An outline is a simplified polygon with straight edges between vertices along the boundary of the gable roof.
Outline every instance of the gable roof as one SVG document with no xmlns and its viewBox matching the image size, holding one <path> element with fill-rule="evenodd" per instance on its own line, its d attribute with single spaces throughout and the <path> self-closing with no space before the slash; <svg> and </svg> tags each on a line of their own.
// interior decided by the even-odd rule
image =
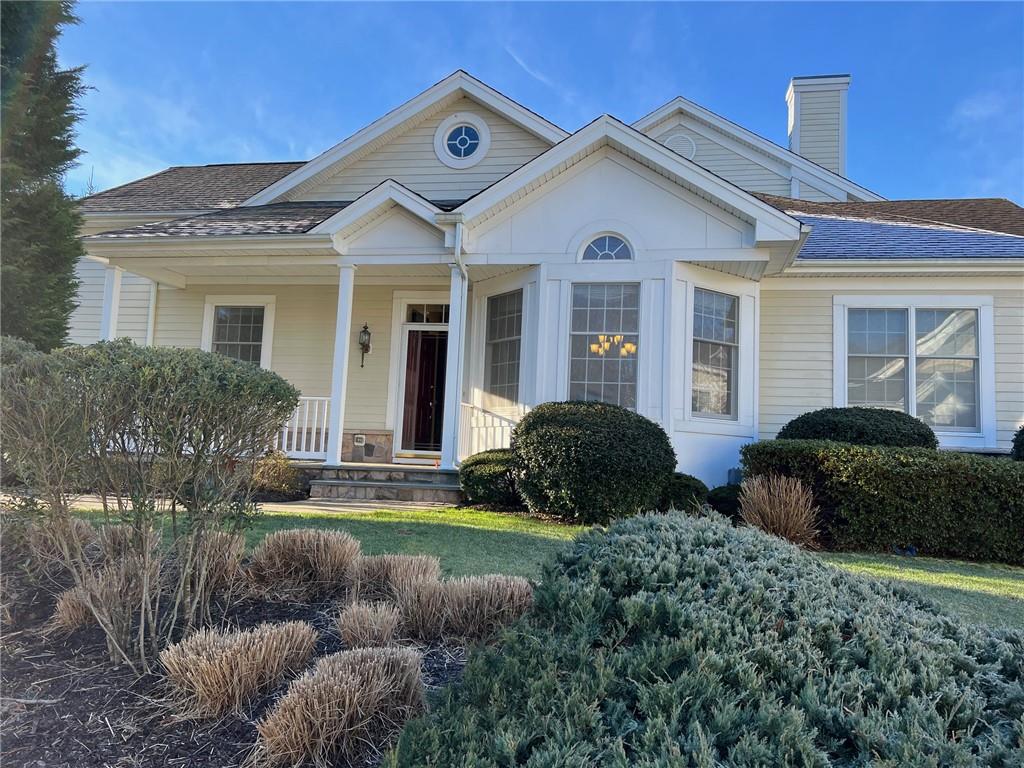
<svg viewBox="0 0 1024 768">
<path fill-rule="evenodd" d="M 794 214 L 816 214 L 857 219 L 872 219 L 897 223 L 943 224 L 966 228 L 1024 236 L 1024 208 L 1002 198 L 893 200 L 877 202 L 814 202 L 754 193 L 759 198 L 779 209 Z"/>
<path fill-rule="evenodd" d="M 569 136 L 567 132 L 460 69 L 441 81 L 334 146 L 286 176 L 250 197 L 242 205 L 259 205 L 273 202 L 297 187 L 312 184 L 371 151 L 407 129 L 412 124 L 421 120 L 459 98 L 468 97 L 507 119 L 550 144 L 554 144 Z"/>
<path fill-rule="evenodd" d="M 645 133 L 657 124 L 677 113 L 681 113 L 709 126 L 761 153 L 801 171 L 812 179 L 818 179 L 826 184 L 836 186 L 859 198 L 878 201 L 885 200 L 881 196 L 822 166 L 747 129 L 740 125 L 682 97 L 678 96 L 632 124 L 634 128 Z"/>
<path fill-rule="evenodd" d="M 469 220 L 485 215 L 490 209 L 504 205 L 547 177 L 576 162 L 597 148 L 608 145 L 655 170 L 679 185 L 753 224 L 757 241 L 796 241 L 801 233 L 798 221 L 703 167 L 674 152 L 636 129 L 609 115 L 603 115 L 520 168 L 470 198 L 455 210 Z"/>
<path fill-rule="evenodd" d="M 185 211 L 230 208 L 239 205 L 254 194 L 304 165 L 303 161 L 283 162 L 220 164 L 193 166 L 175 166 L 143 178 L 85 197 L 78 201 L 79 209 L 85 213 L 153 211 Z"/>
</svg>

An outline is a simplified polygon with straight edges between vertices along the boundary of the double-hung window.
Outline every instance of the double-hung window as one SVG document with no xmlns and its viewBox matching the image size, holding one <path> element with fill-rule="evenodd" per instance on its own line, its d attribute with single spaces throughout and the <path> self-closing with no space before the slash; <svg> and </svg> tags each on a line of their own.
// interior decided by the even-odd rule
<svg viewBox="0 0 1024 768">
<path fill-rule="evenodd" d="M 243 362 L 267 368 L 271 365 L 275 301 L 273 296 L 227 296 L 207 296 L 203 320 L 201 348 Z"/>
<path fill-rule="evenodd" d="M 635 283 L 581 283 L 572 285 L 569 390 L 569 400 L 601 401 L 636 410 L 637 405 L 637 369 L 639 345 L 639 317 L 640 285 Z"/>
<path fill-rule="evenodd" d="M 522 289 L 509 292 L 487 298 L 484 390 L 490 407 L 517 404 L 519 397 L 523 294 Z"/>
<path fill-rule="evenodd" d="M 738 311 L 739 299 L 735 296 L 699 288 L 694 288 L 691 413 L 698 416 L 733 420 L 737 418 Z"/>
<path fill-rule="evenodd" d="M 944 297 L 930 300 L 927 296 L 866 300 L 852 297 L 836 297 L 837 307 L 844 313 L 836 317 L 845 321 L 836 331 L 836 342 L 845 362 L 845 379 L 837 380 L 837 401 L 842 390 L 846 405 L 890 408 L 914 415 L 956 444 L 956 432 L 977 440 L 986 429 L 986 414 L 982 383 L 986 364 L 990 367 L 994 362 L 983 358 L 985 331 L 982 314 L 987 306 L 989 325 L 991 321 L 991 301 L 983 297 Z"/>
</svg>

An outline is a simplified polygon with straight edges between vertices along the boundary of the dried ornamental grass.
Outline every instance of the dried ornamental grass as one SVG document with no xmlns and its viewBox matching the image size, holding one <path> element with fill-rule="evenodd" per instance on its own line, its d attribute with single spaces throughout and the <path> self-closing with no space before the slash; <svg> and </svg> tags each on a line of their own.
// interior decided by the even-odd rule
<svg viewBox="0 0 1024 768">
<path fill-rule="evenodd" d="M 420 653 L 406 648 L 367 648 L 337 653 L 322 658 L 315 667 L 290 684 L 287 692 L 263 720 L 257 723 L 258 738 L 252 760 L 257 766 L 296 765 L 309 761 L 319 768 L 343 760 L 352 762 L 385 747 L 405 721 L 425 710 Z"/>
<path fill-rule="evenodd" d="M 295 529 L 276 532 L 268 535 L 254 552 L 247 569 L 250 582 L 257 590 L 267 595 L 311 597 L 336 592 L 350 585 L 353 565 L 360 556 L 360 543 L 345 532 L 310 529 Z"/>
<path fill-rule="evenodd" d="M 447 598 L 446 584 L 436 580 L 420 579 L 396 585 L 394 598 L 401 616 L 401 629 L 405 635 L 426 643 L 436 642 L 444 635 Z"/>
<path fill-rule="evenodd" d="M 139 530 L 128 524 L 103 524 L 97 532 L 96 540 L 100 553 L 101 558 L 107 562 L 116 562 L 128 556 L 137 551 L 155 552 L 160 543 L 160 533 L 154 529 L 150 528 Z"/>
<path fill-rule="evenodd" d="M 207 589 L 215 593 L 226 589 L 233 585 L 239 577 L 241 564 L 245 551 L 245 540 L 242 534 L 223 531 L 209 531 L 203 537 L 198 546 L 197 561 L 205 564 Z"/>
<path fill-rule="evenodd" d="M 340 636 L 347 647 L 352 648 L 386 646 L 392 643 L 399 621 L 399 610 L 393 606 L 383 603 L 353 603 L 343 610 L 338 618 L 337 624 Z"/>
<path fill-rule="evenodd" d="M 358 599 L 366 601 L 393 600 L 398 586 L 418 581 L 439 579 L 441 572 L 439 558 L 422 555 L 383 554 L 379 555 L 359 557 L 353 570 L 353 583 L 354 591 Z"/>
<path fill-rule="evenodd" d="M 46 627 L 46 631 L 69 633 L 79 628 L 97 623 L 89 604 L 89 596 L 83 587 L 77 586 L 63 591 L 58 595 L 53 613 Z"/>
<path fill-rule="evenodd" d="M 741 516 L 746 523 L 803 547 L 811 549 L 817 548 L 817 527 L 818 509 L 814 503 L 812 493 L 799 479 L 781 475 L 766 475 L 749 478 L 742 483 L 739 497 Z"/>
<path fill-rule="evenodd" d="M 67 556 L 81 557 L 85 548 L 97 540 L 97 531 L 91 524 L 80 518 L 70 517 L 65 519 L 55 518 L 44 523 L 32 523 L 27 526 L 25 542 L 30 555 L 37 564 L 43 568 L 55 565 L 67 567 Z"/>
<path fill-rule="evenodd" d="M 445 632 L 456 636 L 473 639 L 484 639 L 523 616 L 531 607 L 533 596 L 533 588 L 529 581 L 521 577 L 502 575 L 486 575 L 460 578 L 445 583 L 446 598 L 445 605 Z"/>
<path fill-rule="evenodd" d="M 229 632 L 212 629 L 201 630 L 162 651 L 160 659 L 181 711 L 193 717 L 215 717 L 230 711 L 239 711 L 253 695 L 277 683 L 287 675 L 302 668 L 312 655 L 317 636 L 316 630 L 308 622 L 294 621 L 277 624 L 266 623 L 245 631 Z"/>
</svg>

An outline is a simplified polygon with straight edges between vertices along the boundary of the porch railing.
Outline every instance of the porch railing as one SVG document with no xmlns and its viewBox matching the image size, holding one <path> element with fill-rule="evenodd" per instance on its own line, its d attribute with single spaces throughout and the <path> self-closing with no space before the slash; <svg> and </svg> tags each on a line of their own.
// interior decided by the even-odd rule
<svg viewBox="0 0 1024 768">
<path fill-rule="evenodd" d="M 512 418 L 494 413 L 465 402 L 461 404 L 459 447 L 459 456 L 460 460 L 482 451 L 509 447 L 512 431 L 522 414 Z"/>
<path fill-rule="evenodd" d="M 284 425 L 274 441 L 274 449 L 284 453 L 291 458 L 306 459 L 326 459 L 330 403 L 330 397 L 300 397 L 298 405 L 292 416 Z"/>
</svg>

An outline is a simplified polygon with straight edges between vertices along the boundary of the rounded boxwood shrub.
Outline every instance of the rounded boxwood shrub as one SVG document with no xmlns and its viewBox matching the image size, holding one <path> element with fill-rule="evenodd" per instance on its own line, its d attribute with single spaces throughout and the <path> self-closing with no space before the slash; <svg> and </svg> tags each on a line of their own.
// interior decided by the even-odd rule
<svg viewBox="0 0 1024 768">
<path fill-rule="evenodd" d="M 663 512 L 672 509 L 679 511 L 691 511 L 695 505 L 702 505 L 707 502 L 708 488 L 701 480 L 693 476 L 677 472 L 672 474 L 665 488 L 658 509 Z"/>
<path fill-rule="evenodd" d="M 1011 456 L 1015 461 L 1024 461 L 1024 423 L 1017 430 L 1012 441 Z"/>
<path fill-rule="evenodd" d="M 586 523 L 601 523 L 613 518 L 656 509 L 676 464 L 676 458 L 668 437 L 661 426 L 627 409 L 605 403 L 577 402 L 544 403 L 530 411 L 513 430 L 512 438 L 517 488 L 531 511 L 550 514 Z"/>
<path fill-rule="evenodd" d="M 740 520 L 740 512 L 739 497 L 741 488 L 739 484 L 726 484 L 712 489 L 708 494 L 708 502 L 711 507 L 721 514 L 734 521 Z"/>
<path fill-rule="evenodd" d="M 428 716 L 406 725 L 390 764 L 398 768 L 456 765 L 493 766 L 1003 766 L 1020 765 L 1024 632 L 990 629 L 958 622 L 899 585 L 849 574 L 756 529 L 731 527 L 723 519 L 672 515 L 642 515 L 582 534 L 547 567 L 527 618 L 501 635 L 497 645 L 472 653 L 460 684 L 446 688 Z"/>
<path fill-rule="evenodd" d="M 513 473 L 513 455 L 511 449 L 496 449 L 481 452 L 467 458 L 461 463 L 459 471 L 459 482 L 466 500 L 470 504 L 509 508 L 522 507 L 522 500 L 516 489 Z"/>
<path fill-rule="evenodd" d="M 938 448 L 938 440 L 930 427 L 920 420 L 903 412 L 879 408 L 857 407 L 826 408 L 802 414 L 785 425 L 777 435 L 777 439 L 820 439 L 862 445 L 878 445 L 898 447 L 913 447 Z"/>
</svg>

